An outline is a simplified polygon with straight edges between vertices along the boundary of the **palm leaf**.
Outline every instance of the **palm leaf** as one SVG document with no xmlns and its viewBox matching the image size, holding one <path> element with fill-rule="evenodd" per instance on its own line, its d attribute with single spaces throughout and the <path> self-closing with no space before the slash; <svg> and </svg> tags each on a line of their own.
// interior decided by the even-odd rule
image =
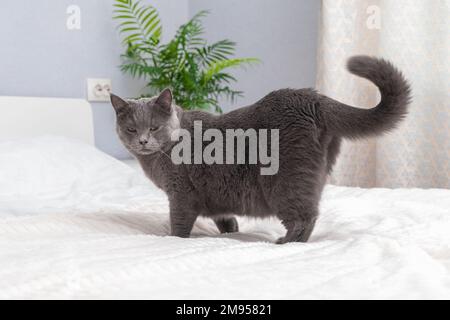
<svg viewBox="0 0 450 320">
<path fill-rule="evenodd" d="M 228 59 L 232 55 L 234 54 L 235 50 L 235 43 L 229 40 L 225 39 L 217 42 L 211 45 L 208 45 L 197 49 L 197 53 L 201 58 L 201 62 L 205 65 L 211 65 L 211 64 L 219 61 Z"/>
<path fill-rule="evenodd" d="M 174 39 L 179 43 L 181 47 L 187 50 L 194 50 L 199 47 L 205 45 L 205 40 L 200 37 L 204 32 L 203 27 L 201 23 L 201 19 L 208 14 L 208 11 L 201 11 L 193 16 L 187 23 L 183 25 L 178 29 Z"/>
<path fill-rule="evenodd" d="M 153 44 L 158 44 L 160 40 L 162 28 L 157 10 L 151 6 L 147 6 L 141 5 L 139 1 L 129 0 L 116 0 L 114 5 L 115 9 L 113 18 L 117 20 L 122 20 L 123 22 L 118 25 L 119 32 L 125 35 L 123 42 L 125 44 L 141 45 L 145 42 L 150 42 Z"/>
<path fill-rule="evenodd" d="M 253 58 L 236 58 L 232 59 L 222 60 L 212 63 L 209 67 L 204 73 L 202 79 L 203 82 L 205 83 L 212 79 L 213 76 L 219 73 L 223 70 L 229 68 L 244 66 L 244 65 L 258 62 L 260 60 Z"/>
</svg>

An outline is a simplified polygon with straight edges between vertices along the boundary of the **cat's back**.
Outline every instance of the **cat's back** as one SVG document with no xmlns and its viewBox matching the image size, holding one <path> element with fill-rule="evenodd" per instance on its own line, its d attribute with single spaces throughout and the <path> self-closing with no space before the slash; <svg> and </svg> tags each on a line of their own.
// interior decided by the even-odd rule
<svg viewBox="0 0 450 320">
<path fill-rule="evenodd" d="M 190 111 L 184 112 L 182 124 L 182 127 L 188 128 L 193 126 L 194 121 L 201 121 L 204 128 L 212 127 L 225 129 L 242 128 L 242 129 L 251 128 L 257 129 L 274 127 L 281 121 L 285 122 L 288 119 L 292 120 L 299 116 L 298 111 L 308 109 L 317 102 L 319 96 L 315 90 L 310 88 L 300 89 L 291 89 L 287 88 L 273 91 L 268 94 L 253 104 L 236 109 L 221 115 L 216 115 L 202 111 Z"/>
<path fill-rule="evenodd" d="M 268 94 L 253 104 L 248 106 L 237 109 L 223 115 L 219 118 L 219 122 L 223 125 L 229 125 L 233 128 L 237 127 L 242 128 L 255 128 L 253 129 L 267 128 L 267 129 L 280 127 L 297 120 L 301 120 L 306 115 L 316 107 L 319 96 L 315 90 L 310 88 L 300 89 L 292 89 L 286 88 L 273 91 Z"/>
<path fill-rule="evenodd" d="M 316 90 L 311 88 L 297 89 L 286 88 L 273 91 L 265 96 L 255 103 L 256 109 L 258 111 L 262 111 L 271 112 L 273 115 L 278 113 L 283 115 L 287 112 L 294 110 L 301 110 L 309 107 L 315 104 L 319 100 L 319 96 Z"/>
</svg>

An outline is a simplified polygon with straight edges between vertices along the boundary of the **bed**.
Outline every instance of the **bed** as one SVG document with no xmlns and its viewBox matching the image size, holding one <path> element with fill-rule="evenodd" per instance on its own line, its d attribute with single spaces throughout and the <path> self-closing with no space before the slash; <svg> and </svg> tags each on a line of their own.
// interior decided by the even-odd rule
<svg viewBox="0 0 450 320">
<path fill-rule="evenodd" d="M 309 243 L 272 244 L 285 231 L 276 219 L 260 220 L 240 218 L 241 232 L 233 234 L 220 234 L 210 220 L 197 220 L 191 239 L 169 237 L 168 204 L 165 195 L 147 180 L 133 161 L 121 162 L 101 152 L 92 145 L 93 138 L 86 138 L 86 132 L 65 131 L 45 132 L 26 137 L 11 136 L 13 128 L 6 139 L 0 139 L 0 299 L 245 299 L 326 299 L 450 299 L 450 190 L 436 189 L 367 189 L 327 186 L 323 196 L 320 219 Z M 92 133 L 92 118 L 83 101 L 72 102 L 85 109 L 68 108 L 77 114 L 77 124 Z M 64 108 L 66 100 L 62 99 L 52 108 Z M 33 113 L 40 109 L 31 101 Z M 4 107 L 4 100 L 0 99 L 0 107 Z"/>
</svg>

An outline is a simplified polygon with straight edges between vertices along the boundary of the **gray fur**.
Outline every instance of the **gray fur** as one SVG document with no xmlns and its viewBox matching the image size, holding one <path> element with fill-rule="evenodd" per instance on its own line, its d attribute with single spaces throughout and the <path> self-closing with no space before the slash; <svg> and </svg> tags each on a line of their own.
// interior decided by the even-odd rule
<svg viewBox="0 0 450 320">
<path fill-rule="evenodd" d="M 185 111 L 173 104 L 170 90 L 164 90 L 158 98 L 125 101 L 112 94 L 111 100 L 117 114 L 117 132 L 124 145 L 138 160 L 149 178 L 168 195 L 170 206 L 171 235 L 188 238 L 198 215 L 213 218 L 220 232 L 238 232 L 237 222 L 233 215 L 244 215 L 256 217 L 278 216 L 288 231 L 277 243 L 296 241 L 306 242 L 312 233 L 318 214 L 318 206 L 325 181 L 336 160 L 342 138 L 352 139 L 378 135 L 395 128 L 396 124 L 405 117 L 410 99 L 410 88 L 403 76 L 389 61 L 365 56 L 355 56 L 348 61 L 348 69 L 352 73 L 370 80 L 377 85 L 381 93 L 381 101 L 376 107 L 368 110 L 351 107 L 322 95 L 311 89 L 284 89 L 272 92 L 254 104 L 222 115 L 215 115 L 200 111 Z M 272 176 L 260 175 L 260 165 L 222 165 L 188 164 L 174 165 L 169 156 L 173 144 L 169 135 L 177 128 L 193 129 L 193 120 L 203 120 L 203 130 L 210 128 L 227 129 L 280 129 L 279 172 Z M 131 127 L 137 132 L 129 132 Z"/>
</svg>

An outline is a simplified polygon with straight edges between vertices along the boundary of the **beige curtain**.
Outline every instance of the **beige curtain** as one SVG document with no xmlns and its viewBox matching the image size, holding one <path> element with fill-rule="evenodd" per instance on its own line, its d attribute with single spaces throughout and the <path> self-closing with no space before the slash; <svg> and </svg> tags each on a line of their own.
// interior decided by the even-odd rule
<svg viewBox="0 0 450 320">
<path fill-rule="evenodd" d="M 370 187 L 403 187 L 450 188 L 450 0 L 322 0 L 320 38 L 318 57 L 318 73 L 317 86 L 320 92 L 346 103 L 362 107 L 373 107 L 380 98 L 376 88 L 367 81 L 359 79 L 345 71 L 345 61 L 350 55 L 363 54 L 381 56 L 390 60 L 403 71 L 412 84 L 413 100 L 408 117 L 395 132 L 380 138 L 356 142 L 345 142 L 330 182 L 339 185 Z"/>
</svg>

